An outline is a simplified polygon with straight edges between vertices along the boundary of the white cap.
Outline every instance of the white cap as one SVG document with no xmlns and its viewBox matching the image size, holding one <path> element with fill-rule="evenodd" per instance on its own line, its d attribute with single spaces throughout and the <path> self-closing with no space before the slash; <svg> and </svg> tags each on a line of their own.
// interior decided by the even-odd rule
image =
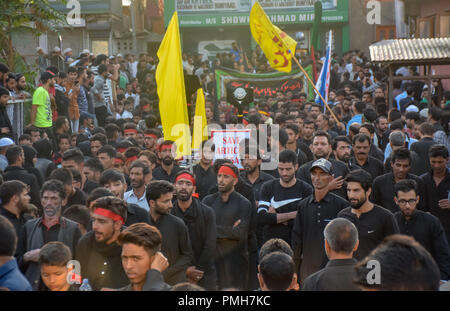
<svg viewBox="0 0 450 311">
<path fill-rule="evenodd" d="M 72 52 L 72 49 L 71 48 L 67 48 L 64 50 L 64 54 L 69 53 L 67 52 Z"/>
<path fill-rule="evenodd" d="M 36 51 L 38 52 L 43 49 L 39 46 L 37 48 L 36 46 Z"/>
<path fill-rule="evenodd" d="M 87 49 L 84 49 L 82 52 L 82 54 L 88 54 L 91 52 Z"/>
<path fill-rule="evenodd" d="M 5 137 L 0 139 L 0 148 L 3 147 L 14 145 L 14 141 L 12 139 Z"/>
<path fill-rule="evenodd" d="M 54 47 L 53 51 L 55 52 L 59 52 L 62 50 L 58 47 Z"/>
<path fill-rule="evenodd" d="M 425 118 L 429 117 L 428 116 L 428 111 L 429 109 L 427 108 L 422 109 L 419 113 L 420 115 L 421 116 Z"/>
<path fill-rule="evenodd" d="M 95 54 L 92 52 L 89 54 L 92 56 Z"/>
<path fill-rule="evenodd" d="M 418 107 L 414 105 L 411 105 L 406 108 L 406 112 L 419 112 L 419 111 Z"/>
<path fill-rule="evenodd" d="M 117 54 L 117 57 L 123 57 L 122 54 L 118 53 L 120 54 Z"/>
</svg>

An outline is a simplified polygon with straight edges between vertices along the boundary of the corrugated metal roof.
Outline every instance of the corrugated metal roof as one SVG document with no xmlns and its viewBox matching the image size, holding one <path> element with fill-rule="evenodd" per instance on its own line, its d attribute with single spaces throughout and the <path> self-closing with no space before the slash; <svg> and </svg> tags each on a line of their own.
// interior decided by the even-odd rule
<svg viewBox="0 0 450 311">
<path fill-rule="evenodd" d="M 373 44 L 369 47 L 371 60 L 373 62 L 399 62 L 403 61 L 407 62 L 412 61 L 423 61 L 434 60 L 441 61 L 450 60 L 450 38 L 426 38 L 422 39 L 406 39 L 384 40 Z"/>
</svg>

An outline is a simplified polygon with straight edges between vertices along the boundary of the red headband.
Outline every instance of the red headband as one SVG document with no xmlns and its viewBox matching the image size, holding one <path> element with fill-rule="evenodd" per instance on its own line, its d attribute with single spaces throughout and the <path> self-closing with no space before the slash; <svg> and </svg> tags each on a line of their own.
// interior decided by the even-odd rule
<svg viewBox="0 0 450 311">
<path fill-rule="evenodd" d="M 165 150 L 166 149 L 172 149 L 172 145 L 173 147 L 172 143 L 171 145 L 161 145 L 160 150 L 161 151 Z"/>
<path fill-rule="evenodd" d="M 229 167 L 225 165 L 224 165 L 220 167 L 218 174 L 222 174 L 229 175 L 237 179 L 238 177 L 233 170 Z"/>
<path fill-rule="evenodd" d="M 127 158 L 127 162 L 132 162 L 138 159 L 138 157 L 136 156 L 132 156 Z"/>
<path fill-rule="evenodd" d="M 120 158 L 115 158 L 115 161 L 113 161 L 117 164 L 122 164 L 125 162 Z"/>
<path fill-rule="evenodd" d="M 113 220 L 114 221 L 121 221 L 123 225 L 125 223 L 123 217 L 109 210 L 102 208 L 97 208 L 94 210 L 94 214 L 95 214 L 109 218 Z"/>
<path fill-rule="evenodd" d="M 138 133 L 136 129 L 125 129 L 124 132 L 124 134 L 129 133 L 133 133 L 137 134 Z"/>
<path fill-rule="evenodd" d="M 118 148 L 117 151 L 121 153 L 125 152 L 127 149 L 128 148 Z"/>
<path fill-rule="evenodd" d="M 150 104 L 146 104 L 148 105 L 145 105 L 142 107 L 143 109 L 150 108 Z"/>
<path fill-rule="evenodd" d="M 154 134 L 144 134 L 145 137 L 150 137 L 156 139 L 157 139 L 157 136 Z"/>
<path fill-rule="evenodd" d="M 195 180 L 191 175 L 187 173 L 182 173 L 184 174 L 180 174 L 176 179 L 175 182 L 177 182 L 181 179 L 185 179 L 190 181 L 195 187 Z"/>
</svg>

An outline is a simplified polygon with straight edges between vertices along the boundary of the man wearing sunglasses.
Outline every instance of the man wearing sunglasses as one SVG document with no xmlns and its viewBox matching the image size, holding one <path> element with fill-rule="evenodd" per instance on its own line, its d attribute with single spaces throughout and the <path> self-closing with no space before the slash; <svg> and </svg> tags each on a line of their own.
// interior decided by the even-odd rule
<svg viewBox="0 0 450 311">
<path fill-rule="evenodd" d="M 438 218 L 430 214 L 417 209 L 420 198 L 417 189 L 417 183 L 411 179 L 405 179 L 395 184 L 394 189 L 395 195 L 394 200 L 401 210 L 395 213 L 395 217 L 399 227 L 400 233 L 411 236 L 429 251 L 435 260 L 439 267 L 441 275 L 441 280 L 448 280 L 450 277 L 450 251 L 445 232 L 441 223 Z"/>
</svg>

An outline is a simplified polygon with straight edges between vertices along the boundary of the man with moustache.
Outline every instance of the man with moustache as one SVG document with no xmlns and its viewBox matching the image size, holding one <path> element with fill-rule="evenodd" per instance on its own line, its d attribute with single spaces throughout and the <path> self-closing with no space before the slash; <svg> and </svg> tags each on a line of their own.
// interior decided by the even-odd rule
<svg viewBox="0 0 450 311">
<path fill-rule="evenodd" d="M 100 179 L 100 186 L 104 187 L 112 192 L 114 196 L 122 200 L 124 199 L 124 194 L 127 188 L 127 185 L 123 173 L 115 169 L 107 169 L 101 174 Z M 127 216 L 125 224 L 127 227 L 135 223 L 141 222 L 150 223 L 148 211 L 136 204 L 130 203 L 127 202 Z"/>
<path fill-rule="evenodd" d="M 35 219 L 30 220 L 24 225 L 20 248 L 24 253 L 19 261 L 21 264 L 21 270 L 25 271 L 25 275 L 35 291 L 36 290 L 40 279 L 40 269 L 38 264 L 40 248 L 47 243 L 53 241 L 58 241 L 62 242 L 70 248 L 73 255 L 76 247 L 81 235 L 78 224 L 66 218 L 61 216 L 61 210 L 66 197 L 66 193 L 62 182 L 53 179 L 44 183 L 41 190 L 41 203 L 43 211 L 43 216 Z"/>
<path fill-rule="evenodd" d="M 81 238 L 76 249 L 75 258 L 80 262 L 81 268 L 81 276 L 83 279 L 87 278 L 93 290 L 99 290 L 103 288 L 120 288 L 126 286 L 129 282 L 127 277 L 123 269 L 121 259 L 121 246 L 116 242 L 126 220 L 127 212 L 127 207 L 124 201 L 115 197 L 109 196 L 99 198 L 95 201 L 91 209 L 92 231 L 90 231 Z"/>
<path fill-rule="evenodd" d="M 175 165 L 174 154 L 176 150 L 176 146 L 174 142 L 169 140 L 165 140 L 167 141 L 162 142 L 160 146 L 158 155 L 161 160 L 161 166 L 157 167 L 153 172 L 153 176 L 154 180 L 164 180 L 169 182 L 174 183 L 175 177 L 181 168 Z"/>
<path fill-rule="evenodd" d="M 370 173 L 373 179 L 384 174 L 384 166 L 382 162 L 376 158 L 369 155 L 370 149 L 371 144 L 370 137 L 365 134 L 360 133 L 353 137 L 353 150 L 354 156 L 350 158 L 349 162 L 353 168 L 354 167 L 361 168 Z"/>
<path fill-rule="evenodd" d="M 209 206 L 214 210 L 216 217 L 217 243 L 215 257 L 219 289 L 229 288 L 230 287 L 242 289 L 246 289 L 248 280 L 249 268 L 248 241 L 252 211 L 252 203 L 234 190 L 238 180 L 239 171 L 234 165 L 227 163 L 219 168 L 217 179 L 218 187 L 219 191 L 204 198 L 203 203 Z"/>
<path fill-rule="evenodd" d="M 124 193 L 124 202 L 135 204 L 143 208 L 148 212 L 149 208 L 148 202 L 146 198 L 146 185 L 151 181 L 152 177 L 152 173 L 150 169 L 144 162 L 140 161 L 134 161 L 130 168 L 130 174 L 129 174 L 131 190 Z"/>
<path fill-rule="evenodd" d="M 360 243 L 358 248 L 354 254 L 355 259 L 360 260 L 364 258 L 384 240 L 384 238 L 390 235 L 399 233 L 399 229 L 393 214 L 388 210 L 378 205 L 372 203 L 369 199 L 372 189 L 372 178 L 369 173 L 362 169 L 351 171 L 346 177 L 347 196 L 351 206 L 339 212 L 338 217 L 345 218 L 353 222 L 357 229 Z"/>
<path fill-rule="evenodd" d="M 193 196 L 196 190 L 196 181 L 193 174 L 188 171 L 184 170 L 179 172 L 175 179 L 175 188 L 177 200 L 174 202 L 171 214 L 181 218 L 187 226 L 191 242 L 194 255 L 194 265 L 187 268 L 186 273 L 189 282 L 199 285 L 208 290 L 216 290 L 216 271 L 214 263 L 214 257 L 216 246 L 216 221 L 214 211 L 208 206 L 200 202 L 199 199 Z"/>
<path fill-rule="evenodd" d="M 212 186 L 216 184 L 217 178 L 212 163 L 214 156 L 215 149 L 215 145 L 210 140 L 206 140 L 202 142 L 201 147 L 202 152 L 201 157 L 199 164 L 193 166 L 193 172 L 195 176 L 196 182 L 196 190 L 199 196 L 199 200 L 201 200 L 208 195 L 208 192 Z"/>
<path fill-rule="evenodd" d="M 328 260 L 325 250 L 323 232 L 327 224 L 336 217 L 338 213 L 349 205 L 347 201 L 333 193 L 329 192 L 328 185 L 333 178 L 332 165 L 330 161 L 322 158 L 313 163 L 310 170 L 314 189 L 314 193 L 300 201 L 292 230 L 292 246 L 294 253 L 294 260 L 296 267 L 296 271 L 300 280 L 304 281 L 307 277 L 325 267 Z"/>
<path fill-rule="evenodd" d="M 352 155 L 352 144 L 350 140 L 347 136 L 337 136 L 333 141 L 332 146 L 333 154 L 329 156 L 331 157 L 329 159 L 335 158 L 333 159 L 341 161 L 346 164 L 347 164 L 348 168 L 351 170 L 359 168 L 360 167 L 353 166 L 349 161 Z"/>
<path fill-rule="evenodd" d="M 172 286 L 178 283 L 185 282 L 187 269 L 192 266 L 194 258 L 190 239 L 188 229 L 183 220 L 171 214 L 173 195 L 175 190 L 172 184 L 164 180 L 158 180 L 150 183 L 147 188 L 146 194 L 146 198 L 150 207 L 150 225 L 155 226 L 160 232 L 162 236 L 162 244 L 161 251 L 167 258 L 169 262 L 169 267 L 163 273 L 164 279 L 166 283 Z M 194 275 L 191 270 L 188 276 L 197 275 L 194 270 Z"/>
</svg>

